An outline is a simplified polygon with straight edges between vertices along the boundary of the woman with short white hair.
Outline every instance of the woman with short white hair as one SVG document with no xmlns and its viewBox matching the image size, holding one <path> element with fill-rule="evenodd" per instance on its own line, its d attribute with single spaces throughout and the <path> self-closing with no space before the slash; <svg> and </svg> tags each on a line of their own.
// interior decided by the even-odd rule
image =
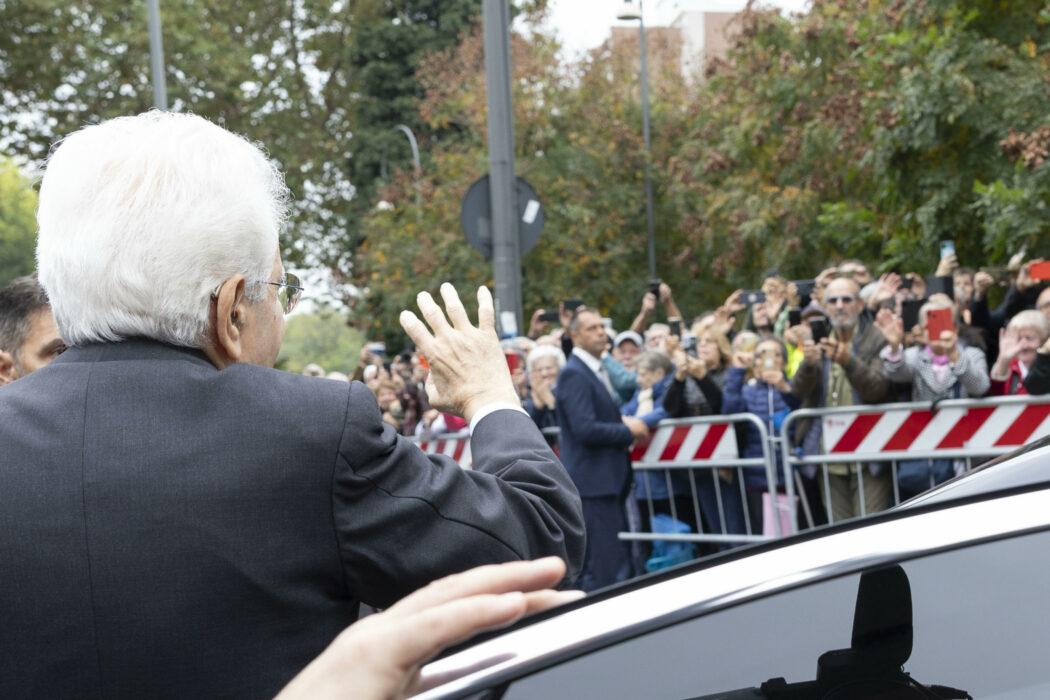
<svg viewBox="0 0 1050 700">
<path fill-rule="evenodd" d="M 1021 395 L 1030 393 L 1024 384 L 1037 358 L 1037 352 L 1050 336 L 1050 322 L 1043 313 L 1033 308 L 1018 313 L 1013 317 L 1005 328 L 1000 330 L 999 355 L 990 372 L 991 386 L 990 395 Z"/>
<path fill-rule="evenodd" d="M 536 345 L 527 356 L 526 369 L 528 380 L 531 386 L 531 396 L 524 403 L 525 409 L 541 429 L 558 426 L 554 390 L 558 374 L 567 361 L 561 349 L 550 345 Z M 548 443 L 556 444 L 556 439 L 548 435 Z"/>
</svg>

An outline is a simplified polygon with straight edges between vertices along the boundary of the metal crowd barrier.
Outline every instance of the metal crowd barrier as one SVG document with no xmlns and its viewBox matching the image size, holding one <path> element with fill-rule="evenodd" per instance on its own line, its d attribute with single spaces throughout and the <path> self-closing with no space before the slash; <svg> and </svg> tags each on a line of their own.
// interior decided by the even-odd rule
<svg viewBox="0 0 1050 700">
<path fill-rule="evenodd" d="M 776 501 L 775 447 L 769 438 L 769 431 L 761 419 L 750 413 L 664 420 L 652 431 L 650 441 L 632 451 L 632 470 L 648 474 L 660 472 L 671 496 L 668 500 L 671 518 L 680 520 L 674 497 L 673 473 L 683 473 L 688 477 L 690 498 L 695 522 L 702 528 L 704 518 L 708 519 L 711 532 L 673 533 L 620 532 L 619 539 L 631 541 L 661 541 L 710 542 L 719 544 L 761 541 L 771 538 L 755 531 L 749 513 L 745 488 L 743 467 L 760 467 L 765 469 L 771 503 Z M 719 480 L 718 469 L 730 468 L 734 470 L 745 528 L 743 533 L 729 533 Z M 741 458 L 738 451 L 735 424 L 750 424 L 760 433 L 764 455 L 760 458 Z M 710 479 L 718 513 L 702 512 L 697 479 Z M 645 500 L 649 513 L 654 513 L 652 493 L 646 478 Z M 779 518 L 773 518 L 777 536 L 781 536 Z M 715 519 L 720 526 L 718 535 L 710 525 Z"/>
<path fill-rule="evenodd" d="M 967 471 L 993 457 L 1002 455 L 1050 432 L 1050 396 L 1023 396 L 1004 397 L 867 405 L 842 408 L 802 409 L 790 413 L 781 429 L 784 464 L 793 466 L 816 465 L 820 471 L 824 505 L 829 522 L 834 522 L 828 464 L 845 464 L 856 470 L 860 515 L 867 515 L 864 500 L 864 479 L 870 476 L 867 463 L 880 463 L 890 468 L 893 493 L 891 506 L 900 502 L 899 465 L 904 460 L 958 459 Z M 819 454 L 798 454 L 789 436 L 791 427 L 806 417 L 820 421 L 822 450 Z M 797 523 L 794 511 L 797 478 L 787 482 L 787 500 L 792 509 L 790 522 Z"/>
<path fill-rule="evenodd" d="M 470 434 L 468 429 L 457 433 L 446 433 L 425 437 L 410 437 L 409 440 L 417 444 L 423 452 L 430 454 L 442 454 L 451 458 L 463 468 L 471 469 L 472 459 L 470 448 Z"/>
<path fill-rule="evenodd" d="M 780 436 L 773 436 L 760 418 L 748 413 L 660 421 L 649 442 L 632 452 L 632 469 L 662 477 L 668 488 L 671 517 L 679 520 L 672 475 L 681 472 L 688 477 L 692 511 L 698 524 L 715 521 L 716 514 L 702 512 L 698 490 L 698 479 L 711 479 L 718 506 L 717 520 L 722 534 L 712 532 L 680 533 L 619 532 L 621 540 L 738 543 L 766 540 L 770 537 L 754 532 L 749 518 L 742 470 L 746 467 L 765 467 L 776 536 L 795 533 L 798 522 L 796 495 L 808 521 L 812 522 L 797 467 L 813 465 L 820 471 L 824 506 L 829 522 L 834 522 L 828 465 L 845 464 L 855 467 L 861 515 L 865 515 L 864 486 L 868 463 L 881 463 L 890 469 L 893 493 L 891 505 L 901 502 L 898 473 L 901 460 L 961 459 L 966 470 L 1050 433 L 1050 395 L 1002 397 L 868 405 L 842 408 L 804 409 L 791 412 L 782 424 Z M 446 454 L 466 469 L 471 465 L 469 432 L 463 432 L 411 439 L 426 453 Z M 746 525 L 744 534 L 728 533 L 717 469 L 734 468 Z M 807 417 L 820 422 L 822 450 L 818 454 L 797 454 L 791 437 L 792 427 Z M 763 458 L 739 458 L 734 424 L 747 423 L 759 431 L 763 446 Z M 776 451 L 783 455 L 786 499 L 776 498 Z M 787 531 L 782 533 L 780 507 L 788 508 Z M 558 428 L 546 428 L 543 434 L 556 438 Z M 653 501 L 650 491 L 644 501 L 652 513 Z"/>
</svg>

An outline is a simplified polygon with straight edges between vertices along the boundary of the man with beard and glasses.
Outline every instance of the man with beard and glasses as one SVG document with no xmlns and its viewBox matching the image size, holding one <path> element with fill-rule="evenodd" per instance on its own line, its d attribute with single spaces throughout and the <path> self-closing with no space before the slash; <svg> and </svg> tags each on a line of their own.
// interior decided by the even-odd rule
<svg viewBox="0 0 1050 700">
<path fill-rule="evenodd" d="M 863 301 L 859 297 L 860 288 L 855 279 L 839 277 L 829 282 L 825 289 L 824 300 L 831 327 L 829 337 L 806 340 L 802 344 L 804 359 L 792 382 L 792 392 L 803 400 L 803 408 L 824 407 L 844 407 L 882 402 L 888 398 L 889 386 L 879 354 L 887 341 L 874 324 L 862 322 Z M 829 518 L 836 521 L 882 510 L 890 505 L 893 492 L 890 470 L 881 464 L 869 464 L 865 470 L 854 464 L 828 464 L 826 472 L 820 470 L 821 493 L 829 494 Z M 800 444 L 807 430 L 820 430 L 820 421 L 801 420 L 796 426 L 796 444 Z"/>
</svg>

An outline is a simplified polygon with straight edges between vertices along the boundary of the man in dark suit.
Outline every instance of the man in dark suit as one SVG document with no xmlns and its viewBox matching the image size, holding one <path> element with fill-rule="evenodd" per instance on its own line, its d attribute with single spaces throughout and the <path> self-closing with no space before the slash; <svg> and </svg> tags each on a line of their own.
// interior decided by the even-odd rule
<svg viewBox="0 0 1050 700">
<path fill-rule="evenodd" d="M 583 569 L 576 585 L 587 592 L 627 579 L 631 574 L 629 545 L 619 540 L 616 533 L 627 530 L 625 502 L 631 481 L 629 449 L 634 441 L 648 436 L 648 428 L 639 418 L 622 417 L 613 396 L 613 388 L 601 360 L 602 353 L 607 350 L 608 339 L 599 311 L 581 306 L 571 320 L 570 333 L 574 348 L 558 378 L 556 387 L 561 457 L 581 496 L 587 535 L 587 545 Z"/>
<path fill-rule="evenodd" d="M 333 382 L 273 370 L 288 313 L 299 296 L 298 280 L 284 272 L 277 239 L 288 196 L 279 173 L 257 147 L 195 116 L 154 112 L 88 127 L 67 137 L 51 156 L 40 190 L 38 258 L 41 279 L 68 351 L 39 371 L 0 389 L 0 697 L 268 697 L 275 693 L 356 618 L 359 601 L 383 608 L 437 577 L 483 564 L 556 554 L 578 571 L 583 555 L 583 520 L 574 486 L 530 418 L 521 410 L 496 336 L 491 295 L 479 289 L 476 327 L 450 284 L 441 289 L 450 322 L 428 293 L 419 295 L 419 308 L 430 329 L 407 311 L 402 326 L 431 363 L 428 391 L 435 406 L 470 420 L 474 470 L 464 470 L 447 458 L 426 455 L 382 423 L 374 396 L 364 385 Z"/>
</svg>

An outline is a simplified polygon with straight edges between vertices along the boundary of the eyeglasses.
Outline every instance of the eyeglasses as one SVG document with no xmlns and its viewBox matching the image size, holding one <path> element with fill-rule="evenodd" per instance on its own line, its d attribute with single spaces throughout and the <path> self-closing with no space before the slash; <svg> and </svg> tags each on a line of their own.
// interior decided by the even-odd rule
<svg viewBox="0 0 1050 700">
<path fill-rule="evenodd" d="M 844 295 L 842 296 L 826 297 L 825 302 L 831 306 L 838 305 L 839 303 L 846 304 L 853 303 L 857 297 L 853 295 Z"/>
<path fill-rule="evenodd" d="M 291 273 L 284 273 L 279 281 L 274 282 L 262 280 L 255 281 L 260 284 L 272 285 L 279 287 L 278 292 L 278 299 L 285 315 L 289 314 L 295 307 L 304 289 L 301 285 L 300 279 L 295 275 Z"/>
</svg>

